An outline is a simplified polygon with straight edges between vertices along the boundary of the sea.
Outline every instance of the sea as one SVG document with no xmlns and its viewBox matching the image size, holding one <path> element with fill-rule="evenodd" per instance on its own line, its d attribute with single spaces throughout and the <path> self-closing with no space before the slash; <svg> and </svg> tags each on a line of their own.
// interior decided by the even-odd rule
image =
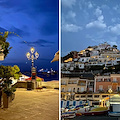
<svg viewBox="0 0 120 120">
<path fill-rule="evenodd" d="M 53 74 L 43 73 L 39 73 L 38 71 L 37 75 L 38 77 L 43 78 L 45 82 L 48 81 L 57 80 L 58 82 L 59 78 L 59 73 L 57 72 Z M 26 75 L 30 77 L 31 77 L 31 72 L 22 72 L 22 74 Z"/>
</svg>

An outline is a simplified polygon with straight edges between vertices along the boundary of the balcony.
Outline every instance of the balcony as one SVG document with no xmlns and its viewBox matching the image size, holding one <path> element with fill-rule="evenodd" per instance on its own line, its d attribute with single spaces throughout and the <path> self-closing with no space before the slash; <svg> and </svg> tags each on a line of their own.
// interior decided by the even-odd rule
<svg viewBox="0 0 120 120">
<path fill-rule="evenodd" d="M 67 83 L 61 83 L 61 85 L 67 85 Z"/>
<path fill-rule="evenodd" d="M 86 86 L 86 83 L 80 83 L 76 84 L 79 86 Z"/>
<path fill-rule="evenodd" d="M 68 82 L 68 84 L 77 84 L 77 82 Z"/>
<path fill-rule="evenodd" d="M 118 81 L 112 81 L 112 83 L 118 83 Z"/>
</svg>

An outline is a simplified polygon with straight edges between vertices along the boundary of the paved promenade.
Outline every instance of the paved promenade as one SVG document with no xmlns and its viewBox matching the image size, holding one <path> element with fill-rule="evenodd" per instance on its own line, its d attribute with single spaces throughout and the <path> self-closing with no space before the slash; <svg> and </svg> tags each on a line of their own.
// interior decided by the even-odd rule
<svg viewBox="0 0 120 120">
<path fill-rule="evenodd" d="M 44 89 L 40 91 L 37 92 L 36 90 L 30 91 L 28 91 L 25 89 L 18 88 L 16 92 L 15 93 L 15 98 L 10 105 L 8 109 L 1 109 L 0 107 L 0 120 L 58 120 L 59 118 L 59 100 L 59 92 L 58 90 L 50 89 Z"/>
</svg>

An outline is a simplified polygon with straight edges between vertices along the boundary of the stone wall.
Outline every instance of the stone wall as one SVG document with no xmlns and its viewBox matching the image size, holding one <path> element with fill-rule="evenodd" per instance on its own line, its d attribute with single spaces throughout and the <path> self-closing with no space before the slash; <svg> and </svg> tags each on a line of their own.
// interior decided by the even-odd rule
<svg viewBox="0 0 120 120">
<path fill-rule="evenodd" d="M 50 81 L 46 82 L 41 82 L 41 86 L 39 86 L 45 88 L 50 89 L 59 89 L 59 81 Z M 25 81 L 18 81 L 14 86 L 17 88 L 26 88 L 27 90 L 27 82 Z"/>
</svg>

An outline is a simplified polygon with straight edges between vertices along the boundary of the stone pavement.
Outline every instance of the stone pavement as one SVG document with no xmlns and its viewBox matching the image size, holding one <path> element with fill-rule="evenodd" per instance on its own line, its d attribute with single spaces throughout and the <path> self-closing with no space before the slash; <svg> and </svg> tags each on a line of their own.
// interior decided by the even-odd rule
<svg viewBox="0 0 120 120">
<path fill-rule="evenodd" d="M 58 90 L 50 89 L 44 89 L 40 91 L 37 92 L 36 90 L 31 91 L 27 91 L 26 89 L 17 88 L 16 92 L 15 93 L 15 99 L 10 104 L 8 109 L 4 109 L 0 108 L 0 120 L 59 120 L 59 92 Z"/>
</svg>

